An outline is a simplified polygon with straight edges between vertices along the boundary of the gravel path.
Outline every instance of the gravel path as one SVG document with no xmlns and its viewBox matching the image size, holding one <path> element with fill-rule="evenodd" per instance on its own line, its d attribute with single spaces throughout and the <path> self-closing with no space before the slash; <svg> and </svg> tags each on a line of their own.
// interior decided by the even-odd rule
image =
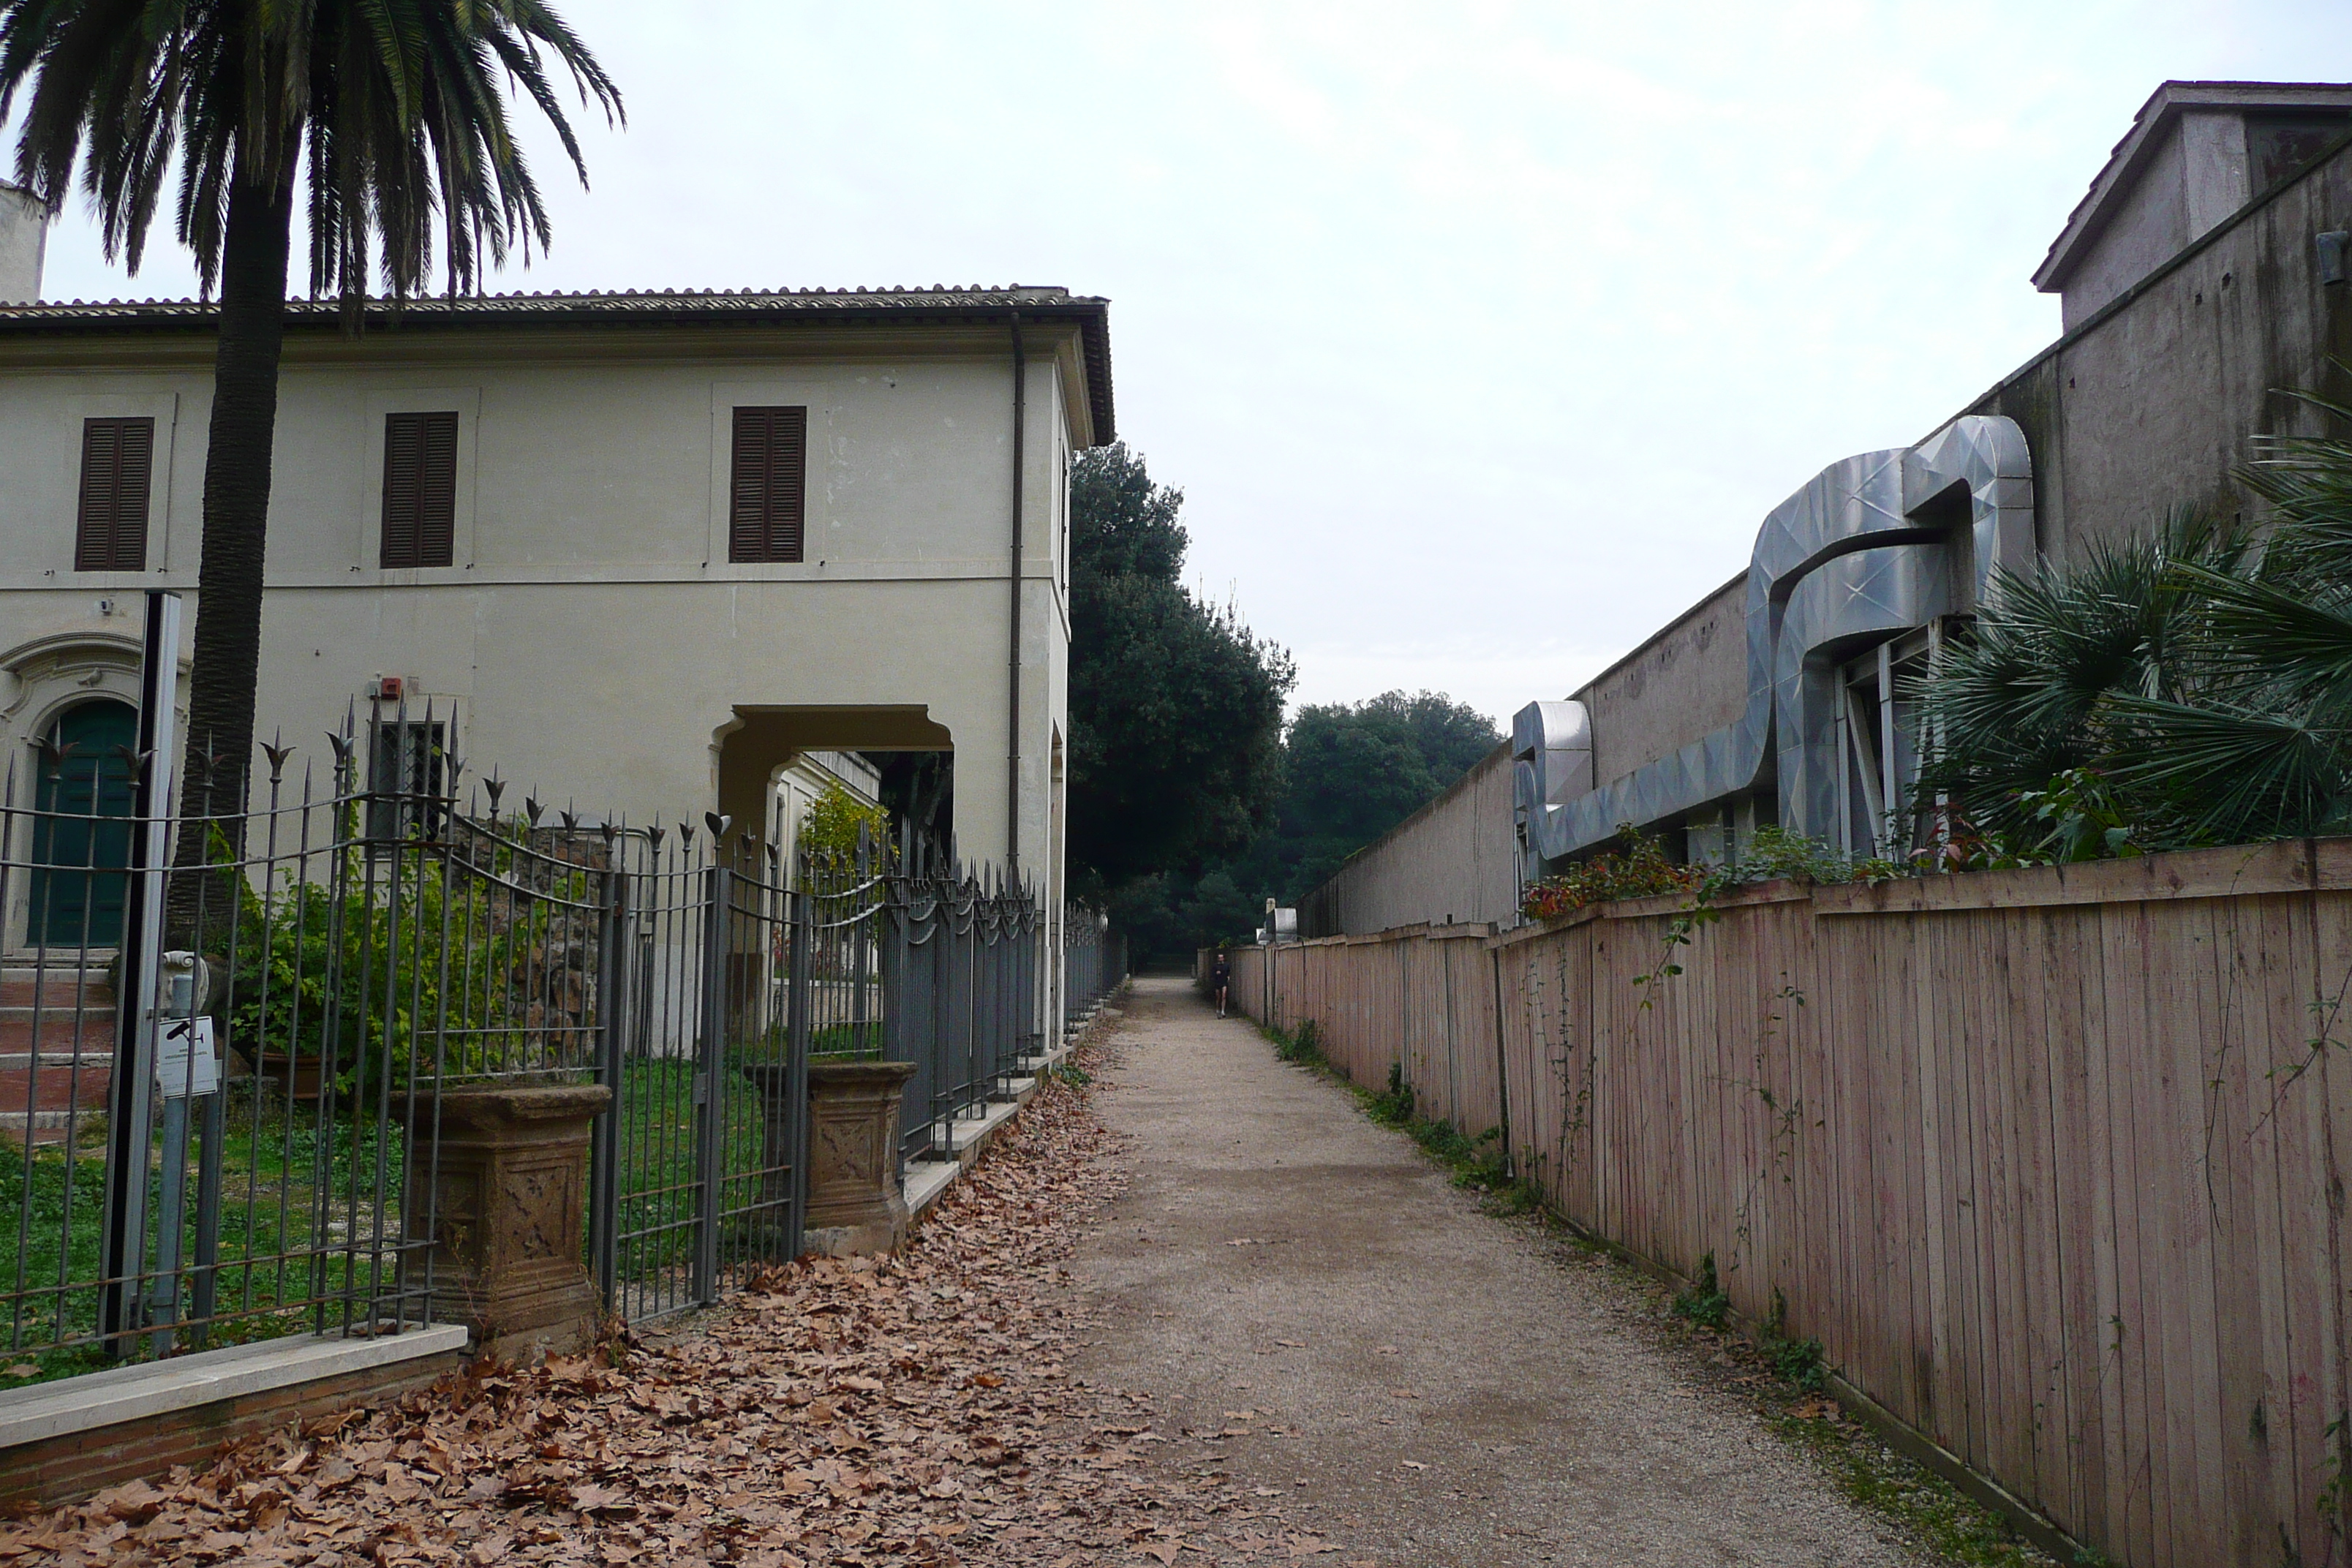
<svg viewBox="0 0 2352 1568">
<path fill-rule="evenodd" d="M 1140 980 L 1095 1110 L 1125 1142 L 1132 1184 L 1082 1241 L 1072 1268 L 1106 1328 L 1072 1364 L 1082 1377 L 1152 1391 L 1168 1464 L 1191 1468 L 1222 1454 L 1235 1481 L 1340 1549 L 1317 1562 L 1412 1568 L 1446 1564 L 1908 1564 L 1927 1562 L 1843 1498 L 1734 1397 L 1691 1377 L 1633 1316 L 1650 1308 L 1612 1270 L 1562 1262 L 1559 1247 L 1528 1227 L 1486 1218 L 1401 1136 L 1365 1120 L 1343 1089 L 1280 1062 L 1245 1019 L 1218 1020 L 1182 981 Z"/>
</svg>

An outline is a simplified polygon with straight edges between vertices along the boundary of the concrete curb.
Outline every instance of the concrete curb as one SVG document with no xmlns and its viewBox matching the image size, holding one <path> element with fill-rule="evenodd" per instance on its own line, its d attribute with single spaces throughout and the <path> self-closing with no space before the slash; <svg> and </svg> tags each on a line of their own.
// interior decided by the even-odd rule
<svg viewBox="0 0 2352 1568">
<path fill-rule="evenodd" d="M 1062 1043 L 1034 1061 L 1035 1072 L 1013 1081 L 1008 1097 L 992 1103 L 984 1118 L 954 1122 L 951 1131 L 952 1158 L 910 1162 L 906 1168 L 902 1190 L 912 1225 L 919 1223 L 960 1177 L 973 1167 L 982 1152 L 1039 1092 L 1047 1075 L 1099 1028 L 1123 1016 L 1115 1003 L 1125 998 L 1129 983 L 1124 980 L 1069 1028 Z"/>
<path fill-rule="evenodd" d="M 367 1337 L 312 1336 L 264 1341 L 0 1392 L 0 1451 L 131 1421 L 151 1422 L 159 1416 L 215 1403 L 465 1350 L 468 1332 L 462 1325 L 433 1325 L 405 1331 Z"/>
</svg>

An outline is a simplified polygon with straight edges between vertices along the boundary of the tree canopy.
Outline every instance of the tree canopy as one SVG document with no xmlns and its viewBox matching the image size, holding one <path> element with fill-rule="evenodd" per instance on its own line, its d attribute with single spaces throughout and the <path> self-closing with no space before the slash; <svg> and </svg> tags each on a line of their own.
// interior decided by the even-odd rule
<svg viewBox="0 0 2352 1568">
<path fill-rule="evenodd" d="M 1076 892 L 1098 898 L 1136 879 L 1235 853 L 1271 820 L 1280 787 L 1280 737 L 1284 701 L 1295 677 L 1287 653 L 1251 632 L 1232 607 L 1206 604 L 1179 581 L 1190 539 L 1181 523 L 1181 491 L 1152 482 L 1142 458 L 1122 444 L 1081 454 L 1071 481 L 1070 857 Z"/>
<path fill-rule="evenodd" d="M 1191 878 L 1179 871 L 1145 879 L 1128 888 L 1116 910 L 1137 948 L 1171 954 L 1219 941 L 1244 939 L 1262 920 L 1265 898 L 1294 905 L 1345 860 L 1441 793 L 1499 742 L 1502 735 L 1485 715 L 1442 694 L 1397 690 L 1358 703 L 1317 704 L 1302 708 L 1287 730 L 1283 749 L 1285 786 L 1274 819 L 1242 851 Z"/>
</svg>

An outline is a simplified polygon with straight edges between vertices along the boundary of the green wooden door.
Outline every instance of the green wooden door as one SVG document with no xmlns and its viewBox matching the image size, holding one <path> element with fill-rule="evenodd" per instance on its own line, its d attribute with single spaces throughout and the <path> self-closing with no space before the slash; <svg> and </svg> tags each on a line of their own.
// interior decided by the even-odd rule
<svg viewBox="0 0 2352 1568">
<path fill-rule="evenodd" d="M 65 752 L 60 763 L 54 752 L 42 757 L 35 848 L 28 929 L 35 942 L 46 945 L 111 947 L 121 942 L 128 879 L 121 868 L 127 866 L 133 794 L 132 768 L 127 753 L 137 744 L 136 710 L 118 701 L 97 701 L 78 706 L 60 717 L 50 731 L 50 741 Z"/>
</svg>

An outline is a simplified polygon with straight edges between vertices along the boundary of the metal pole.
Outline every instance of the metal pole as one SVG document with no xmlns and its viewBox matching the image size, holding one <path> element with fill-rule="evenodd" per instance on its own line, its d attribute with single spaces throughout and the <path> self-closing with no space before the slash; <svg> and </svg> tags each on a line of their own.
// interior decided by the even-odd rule
<svg viewBox="0 0 2352 1568">
<path fill-rule="evenodd" d="M 151 1335 L 151 1352 L 157 1360 L 169 1356 L 174 1348 L 174 1325 L 180 1318 L 187 1158 L 190 1137 L 190 1098 L 196 1050 L 190 1022 L 195 1007 L 194 982 L 198 961 L 194 953 L 175 952 L 168 954 L 173 974 L 162 990 L 159 1015 L 187 1037 L 179 1048 L 177 1082 L 165 1081 L 163 1093 L 158 1224 L 156 1227 L 155 1270 L 148 1284 L 146 1321 L 163 1325 Z"/>
<path fill-rule="evenodd" d="M 718 1300 L 720 1191 L 723 1176 L 724 973 L 728 948 L 726 923 L 729 872 L 723 865 L 714 864 L 706 870 L 699 1063 L 694 1082 L 697 1121 L 697 1221 L 693 1287 L 698 1301 L 707 1305 Z"/>
<path fill-rule="evenodd" d="M 170 780 L 177 743 L 175 702 L 181 604 L 178 594 L 150 590 L 147 598 L 135 763 L 136 784 L 121 966 L 117 1048 L 110 1095 L 109 1144 L 104 1193 L 100 1331 L 109 1356 L 123 1355 L 141 1316 L 139 1277 L 145 1256 L 149 1133 L 153 1111 L 154 1034 L 173 799 Z"/>
<path fill-rule="evenodd" d="M 607 1312 L 614 1310 L 616 1299 L 619 1185 L 622 1131 L 625 1114 L 625 1047 L 630 1008 L 625 996 L 629 969 L 625 945 L 631 924 L 627 874 L 617 866 L 618 846 L 608 851 L 615 862 L 607 868 L 606 896 L 600 914 L 597 1016 L 599 1072 L 612 1097 L 594 1122 L 590 1216 L 591 1251 L 598 1292 Z"/>
<path fill-rule="evenodd" d="M 810 1141 L 808 1098 L 808 1070 L 811 1038 L 812 922 L 814 904 L 806 891 L 796 890 L 786 894 L 791 926 L 789 956 L 790 990 L 788 998 L 789 1102 L 793 1135 L 789 1144 L 793 1184 L 783 1261 L 798 1257 L 803 1247 L 808 1189 L 808 1154 Z"/>
<path fill-rule="evenodd" d="M 1008 879 L 1017 879 L 1019 864 L 1018 833 L 1021 799 L 1021 718 L 1024 447 L 1025 432 L 1025 353 L 1018 310 L 1011 318 L 1013 383 L 1012 450 L 1012 489 L 1013 526 L 1010 556 L 1010 647 L 1009 651 L 1007 808 L 1005 865 Z"/>
</svg>

